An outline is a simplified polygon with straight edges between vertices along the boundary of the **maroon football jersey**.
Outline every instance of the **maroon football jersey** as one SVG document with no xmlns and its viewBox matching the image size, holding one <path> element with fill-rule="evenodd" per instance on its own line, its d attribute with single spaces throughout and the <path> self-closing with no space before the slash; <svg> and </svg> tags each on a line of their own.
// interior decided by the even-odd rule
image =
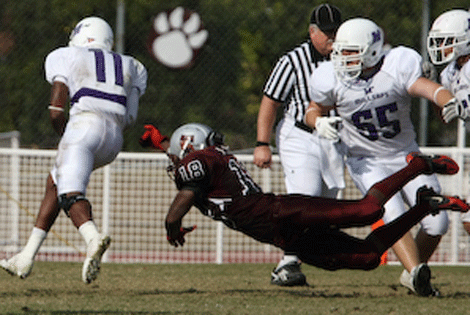
<svg viewBox="0 0 470 315">
<path fill-rule="evenodd" d="M 272 221 L 274 208 L 273 204 L 274 194 L 262 194 L 262 189 L 255 183 L 241 163 L 232 155 L 222 148 L 213 146 L 189 154 L 176 166 L 175 179 L 178 189 L 189 189 L 194 191 L 196 196 L 195 206 L 204 214 L 216 220 L 222 221 L 229 227 L 240 231 L 262 242 L 276 244 L 278 238 L 276 224 Z"/>
</svg>

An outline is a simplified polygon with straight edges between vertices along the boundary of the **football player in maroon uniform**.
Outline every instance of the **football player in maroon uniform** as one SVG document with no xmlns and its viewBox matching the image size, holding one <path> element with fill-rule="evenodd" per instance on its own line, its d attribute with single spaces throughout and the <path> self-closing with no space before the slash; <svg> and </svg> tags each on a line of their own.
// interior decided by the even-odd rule
<svg viewBox="0 0 470 315">
<path fill-rule="evenodd" d="M 431 189 L 423 187 L 418 191 L 418 204 L 393 221 L 373 231 L 364 239 L 354 237 L 342 231 L 341 228 L 358 227 L 369 225 L 380 219 L 384 211 L 383 204 L 412 179 L 421 174 L 456 174 L 460 167 L 448 156 L 428 156 L 416 153 L 407 156 L 408 165 L 391 176 L 373 185 L 364 198 L 357 200 L 341 200 L 301 195 L 263 193 L 261 188 L 255 183 L 241 163 L 229 152 L 224 144 L 222 135 L 204 124 L 192 123 L 181 126 L 173 134 L 169 142 L 167 137 L 162 137 L 157 129 L 148 129 L 145 136 L 149 145 L 165 150 L 174 163 L 172 170 L 179 191 L 171 205 L 165 221 L 168 242 L 175 247 L 182 246 L 185 242 L 185 235 L 194 228 L 183 228 L 182 219 L 194 205 L 204 214 L 261 242 L 274 245 L 284 250 L 295 252 L 304 263 L 329 270 L 335 270 L 344 268 L 367 270 L 374 269 L 379 265 L 381 255 L 403 235 L 426 215 L 444 210 L 467 212 L 470 207 L 465 201 L 457 197 L 444 196 L 437 194 Z M 416 281 L 429 281 L 430 271 L 425 263 L 422 268 L 418 268 Z M 151 139 L 159 139 L 167 143 L 154 143 Z"/>
</svg>

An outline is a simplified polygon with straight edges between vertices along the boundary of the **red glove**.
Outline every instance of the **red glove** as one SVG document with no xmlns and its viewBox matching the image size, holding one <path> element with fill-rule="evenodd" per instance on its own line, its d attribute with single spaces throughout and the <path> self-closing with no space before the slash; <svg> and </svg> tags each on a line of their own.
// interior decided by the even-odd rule
<svg viewBox="0 0 470 315">
<path fill-rule="evenodd" d="M 173 238 L 168 235 L 167 234 L 167 239 L 169 243 L 175 247 L 178 247 L 178 245 L 183 246 L 183 245 L 185 242 L 185 237 L 184 239 L 185 234 L 186 234 L 194 230 L 197 226 L 195 225 L 191 227 L 184 227 L 186 228 L 181 227 L 179 232 L 177 236 Z"/>
<path fill-rule="evenodd" d="M 149 125 L 151 124 L 143 126 L 146 130 L 142 136 L 140 137 L 139 142 L 142 147 L 151 147 L 165 151 L 161 145 L 161 143 L 165 140 L 169 141 L 169 140 L 168 136 L 162 135 L 158 129 L 152 125 Z"/>
</svg>

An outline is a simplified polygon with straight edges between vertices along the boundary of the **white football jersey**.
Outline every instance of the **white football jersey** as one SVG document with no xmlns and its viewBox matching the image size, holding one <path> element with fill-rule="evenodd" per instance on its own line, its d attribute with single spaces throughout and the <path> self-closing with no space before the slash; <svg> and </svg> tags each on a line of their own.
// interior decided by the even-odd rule
<svg viewBox="0 0 470 315">
<path fill-rule="evenodd" d="M 45 64 L 46 80 L 51 83 L 58 81 L 62 82 L 68 86 L 71 106 L 70 112 L 71 116 L 80 112 L 89 111 L 103 114 L 115 120 L 123 129 L 126 125 L 127 97 L 133 87 L 139 88 L 140 96 L 146 91 L 147 71 L 141 63 L 132 57 L 101 49 L 80 47 L 63 47 L 52 51 L 46 58 Z"/>
<path fill-rule="evenodd" d="M 349 83 L 343 82 L 336 77 L 333 66 L 331 62 L 322 63 L 312 74 L 309 85 L 313 101 L 328 106 L 336 104 L 337 112 L 343 119 L 343 127 L 340 132 L 341 139 L 346 146 L 350 156 L 389 156 L 401 151 L 416 142 L 416 136 L 410 115 L 411 107 L 411 96 L 407 93 L 409 89 L 421 75 L 421 56 L 414 50 L 404 47 L 396 47 L 387 52 L 383 60 L 383 64 L 378 72 L 368 80 L 356 79 Z"/>
<path fill-rule="evenodd" d="M 466 62 L 460 70 L 456 62 L 457 61 L 453 61 L 440 73 L 441 84 L 447 89 L 454 95 L 467 109 L 470 103 L 470 62 Z M 470 222 L 470 212 L 462 214 L 461 218 L 463 222 Z M 468 117 L 467 120 L 466 127 L 468 131 Z"/>
</svg>

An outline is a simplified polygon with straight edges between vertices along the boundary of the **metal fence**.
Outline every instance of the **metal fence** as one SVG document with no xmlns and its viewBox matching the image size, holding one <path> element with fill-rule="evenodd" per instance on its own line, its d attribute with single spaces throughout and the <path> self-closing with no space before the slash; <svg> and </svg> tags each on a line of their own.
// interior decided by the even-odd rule
<svg viewBox="0 0 470 315">
<path fill-rule="evenodd" d="M 146 153 L 121 153 L 114 163 L 95 171 L 92 175 L 87 195 L 93 206 L 94 217 L 100 230 L 112 235 L 112 245 L 106 254 L 105 261 L 120 263 L 142 262 L 153 263 L 219 263 L 242 262 L 277 262 L 282 255 L 279 249 L 257 242 L 242 234 L 224 227 L 220 222 L 215 222 L 205 217 L 193 208 L 184 220 L 185 225 L 197 224 L 198 228 L 187 237 L 187 245 L 176 250 L 167 243 L 164 222 L 165 215 L 176 192 L 174 184 L 165 171 L 169 161 L 164 154 Z M 31 231 L 45 188 L 45 180 L 54 160 L 55 150 L 8 149 L 2 148 L 0 152 L 0 259 L 11 256 L 24 246 Z M 38 260 L 82 261 L 85 245 L 76 229 L 62 212 L 38 255 Z M 429 262 L 437 264 L 470 264 L 470 238 L 463 229 L 459 213 L 450 213 L 450 229 Z M 470 160 L 470 150 L 453 148 L 423 148 L 423 151 L 449 155 L 458 160 L 462 170 L 455 176 L 438 176 L 445 194 L 465 196 L 469 192 Z M 238 155 L 256 181 L 267 191 L 285 193 L 283 173 L 277 155 L 271 169 L 260 170 L 252 164 L 252 155 Z M 351 199 L 361 197 L 349 178 L 346 189 L 342 192 L 342 198 Z M 348 233 L 364 238 L 370 231 L 370 227 L 349 229 Z M 390 252 L 387 259 L 391 263 L 397 263 L 396 257 Z"/>
</svg>

